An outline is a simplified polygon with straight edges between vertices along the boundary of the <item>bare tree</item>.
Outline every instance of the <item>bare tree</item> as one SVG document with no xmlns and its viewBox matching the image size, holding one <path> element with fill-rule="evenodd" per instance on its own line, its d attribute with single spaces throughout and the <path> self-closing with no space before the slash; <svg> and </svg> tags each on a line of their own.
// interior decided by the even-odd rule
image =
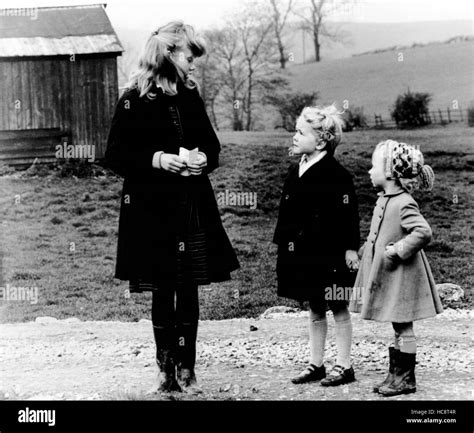
<svg viewBox="0 0 474 433">
<path fill-rule="evenodd" d="M 279 58 L 281 69 L 285 69 L 288 59 L 283 40 L 283 36 L 284 32 L 287 22 L 289 16 L 292 11 L 294 0 L 288 0 L 285 11 L 281 12 L 282 5 L 276 0 L 269 0 L 271 4 L 273 10 L 272 21 L 280 58 Z"/>
<path fill-rule="evenodd" d="M 118 58 L 118 74 L 119 82 L 121 87 L 125 86 L 129 79 L 131 74 L 137 66 L 138 63 L 139 51 L 133 44 L 128 41 L 121 41 L 124 48 L 124 54 Z"/>
<path fill-rule="evenodd" d="M 219 125 L 216 113 L 216 102 L 219 96 L 222 95 L 226 82 L 226 75 L 225 66 L 218 54 L 222 47 L 216 43 L 222 40 L 219 35 L 219 30 L 208 30 L 203 34 L 207 44 L 207 52 L 203 59 L 197 65 L 200 87 L 201 96 L 207 109 L 210 113 L 211 120 L 217 130 L 219 130 Z"/>
<path fill-rule="evenodd" d="M 296 13 L 294 14 L 301 18 L 301 27 L 303 31 L 310 34 L 313 40 L 315 52 L 315 61 L 318 62 L 321 60 L 320 50 L 322 37 L 329 41 L 338 42 L 345 42 L 347 39 L 347 33 L 343 32 L 340 27 L 327 25 L 327 19 L 331 14 L 331 6 L 335 6 L 333 2 L 325 0 L 309 0 L 310 6 L 294 12 Z M 340 7 L 344 3 L 348 3 L 348 1 L 343 0 L 339 0 L 338 6 Z"/>
<path fill-rule="evenodd" d="M 214 103 L 219 110 L 224 103 L 224 110 L 232 109 L 232 130 L 251 130 L 258 115 L 258 108 L 263 107 L 265 94 L 272 86 L 277 89 L 279 81 L 274 76 L 281 71 L 277 46 L 272 36 L 273 22 L 270 11 L 268 0 L 262 0 L 257 2 L 248 2 L 236 12 L 232 14 L 221 29 L 208 32 L 206 36 L 210 47 L 208 64 L 211 70 L 205 71 L 201 80 L 205 83 L 205 98 L 217 125 L 217 117 L 214 107 Z"/>
<path fill-rule="evenodd" d="M 259 83 L 262 74 L 266 75 L 275 63 L 275 54 L 274 43 L 270 40 L 269 35 L 273 25 L 272 21 L 268 15 L 268 10 L 264 8 L 262 3 L 256 3 L 252 4 L 248 3 L 246 7 L 241 12 L 231 24 L 236 30 L 243 48 L 243 55 L 246 67 L 247 76 L 246 85 L 246 92 L 244 104 L 244 109 L 246 117 L 245 124 L 245 130 L 251 130 L 253 120 L 252 115 L 252 111 L 254 99 L 254 92 Z"/>
<path fill-rule="evenodd" d="M 230 105 L 232 112 L 232 124 L 233 130 L 243 130 L 242 108 L 241 103 L 244 96 L 244 87 L 247 77 L 244 65 L 243 52 L 238 33 L 231 26 L 226 26 L 225 28 L 208 33 L 208 39 L 211 41 L 213 57 L 218 65 L 218 69 L 220 72 L 220 79 L 223 85 L 220 94 Z"/>
</svg>

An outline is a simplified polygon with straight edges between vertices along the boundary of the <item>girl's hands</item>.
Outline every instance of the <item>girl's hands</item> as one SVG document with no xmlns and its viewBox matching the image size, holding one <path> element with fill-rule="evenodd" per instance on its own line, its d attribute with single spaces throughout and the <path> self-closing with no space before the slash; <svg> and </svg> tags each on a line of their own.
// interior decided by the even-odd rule
<svg viewBox="0 0 474 433">
<path fill-rule="evenodd" d="M 349 269 L 354 271 L 359 269 L 359 258 L 357 252 L 354 250 L 347 250 L 345 254 L 345 258 L 346 264 Z"/>
<path fill-rule="evenodd" d="M 187 167 L 191 175 L 199 175 L 202 173 L 202 169 L 207 166 L 207 157 L 203 152 L 199 152 L 197 156 L 193 161 L 188 163 Z"/>
<path fill-rule="evenodd" d="M 167 171 L 174 173 L 179 173 L 187 167 L 183 159 L 174 154 L 164 153 L 161 156 L 161 168 Z"/>
</svg>

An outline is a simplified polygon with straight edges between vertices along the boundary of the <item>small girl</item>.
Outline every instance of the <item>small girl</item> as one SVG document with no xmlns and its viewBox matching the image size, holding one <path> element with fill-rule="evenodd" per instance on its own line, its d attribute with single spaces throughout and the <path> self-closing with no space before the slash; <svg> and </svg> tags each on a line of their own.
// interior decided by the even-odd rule
<svg viewBox="0 0 474 433">
<path fill-rule="evenodd" d="M 425 165 L 421 151 L 412 146 L 387 139 L 377 145 L 372 158 L 372 167 L 369 171 L 370 177 L 374 186 L 382 189 L 376 204 L 367 241 L 361 249 L 362 253 L 361 265 L 354 286 L 362 289 L 362 296 L 351 299 L 350 310 L 354 312 L 361 312 L 361 318 L 392 323 L 395 332 L 394 347 L 389 347 L 389 372 L 385 380 L 374 387 L 374 391 L 386 396 L 412 393 L 416 391 L 415 371 L 416 355 L 416 341 L 413 329 L 413 321 L 435 316 L 443 310 L 435 287 L 435 283 L 423 248 L 430 242 L 432 234 L 430 227 L 419 211 L 418 205 L 410 194 L 416 189 L 431 191 L 435 177 L 430 166 Z"/>
<path fill-rule="evenodd" d="M 301 373 L 292 379 L 293 383 L 298 384 L 322 380 L 320 385 L 333 386 L 351 382 L 355 380 L 350 358 L 352 327 L 347 300 L 335 295 L 340 286 L 347 288 L 349 296 L 356 275 L 352 271 L 358 267 L 359 229 L 358 206 L 351 175 L 334 159 L 334 152 L 342 137 L 342 119 L 334 106 L 324 107 L 306 107 L 297 121 L 290 155 L 301 155 L 301 161 L 290 168 L 283 190 L 278 219 L 273 241 L 278 245 L 277 271 L 278 295 L 300 301 L 309 301 L 309 333 L 311 362 Z M 323 363 L 325 345 L 328 328 L 326 313 L 328 306 L 334 314 L 337 352 L 337 362 L 328 378 Z"/>
</svg>

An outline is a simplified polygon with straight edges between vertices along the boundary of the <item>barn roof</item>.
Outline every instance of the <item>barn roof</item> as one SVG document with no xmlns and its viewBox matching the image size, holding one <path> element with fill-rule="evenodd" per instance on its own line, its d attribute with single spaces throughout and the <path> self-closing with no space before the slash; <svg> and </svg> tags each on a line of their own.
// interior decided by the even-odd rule
<svg viewBox="0 0 474 433">
<path fill-rule="evenodd" d="M 0 57 L 45 56 L 102 53 L 115 53 L 119 54 L 124 51 L 105 11 L 105 4 L 49 7 L 0 9 Z"/>
</svg>

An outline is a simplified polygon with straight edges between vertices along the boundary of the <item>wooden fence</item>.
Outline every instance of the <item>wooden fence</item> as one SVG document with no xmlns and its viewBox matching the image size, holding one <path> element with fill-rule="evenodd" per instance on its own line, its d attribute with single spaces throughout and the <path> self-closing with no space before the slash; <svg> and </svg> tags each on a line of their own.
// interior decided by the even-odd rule
<svg viewBox="0 0 474 433">
<path fill-rule="evenodd" d="M 430 110 L 424 117 L 426 124 L 438 124 L 445 125 L 449 123 L 467 121 L 468 117 L 468 110 L 464 109 L 450 109 L 449 107 L 446 109 L 436 109 Z M 373 123 L 370 118 L 367 119 L 369 127 L 384 129 L 385 128 L 397 128 L 398 126 L 397 122 L 390 117 L 383 118 L 382 114 L 374 114 Z"/>
</svg>

